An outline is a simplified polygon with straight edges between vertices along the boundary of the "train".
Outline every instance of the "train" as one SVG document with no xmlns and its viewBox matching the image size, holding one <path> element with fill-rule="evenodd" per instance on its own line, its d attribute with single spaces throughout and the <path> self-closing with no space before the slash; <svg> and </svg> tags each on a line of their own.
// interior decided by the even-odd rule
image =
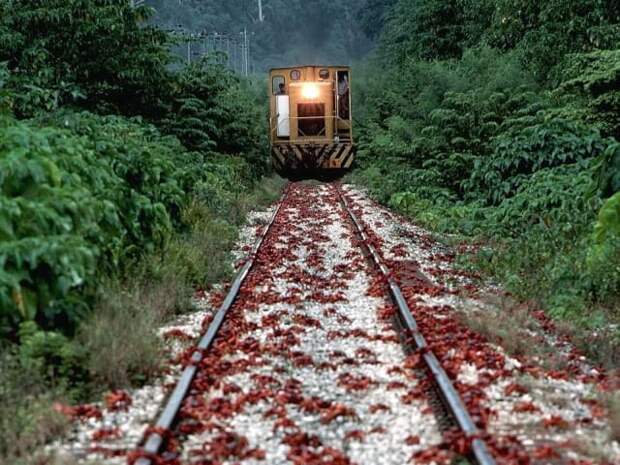
<svg viewBox="0 0 620 465">
<path fill-rule="evenodd" d="M 353 124 L 351 98 L 351 69 L 347 66 L 317 66 L 313 65 L 271 69 L 269 73 L 270 115 L 269 121 L 271 158 L 275 169 L 282 174 L 295 174 L 310 171 L 329 172 L 344 171 L 352 167 L 355 157 L 355 146 L 353 138 Z"/>
</svg>

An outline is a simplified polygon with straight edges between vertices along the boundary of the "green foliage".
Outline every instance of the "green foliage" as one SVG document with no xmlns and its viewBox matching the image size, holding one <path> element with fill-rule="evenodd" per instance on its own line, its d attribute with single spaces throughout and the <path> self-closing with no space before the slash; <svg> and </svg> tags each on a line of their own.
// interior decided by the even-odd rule
<svg viewBox="0 0 620 465">
<path fill-rule="evenodd" d="M 381 111 L 372 113 L 362 136 L 361 156 L 397 157 L 408 162 L 413 169 L 427 170 L 434 181 L 433 185 L 450 191 L 459 196 L 464 196 L 463 182 L 468 179 L 474 166 L 493 152 L 492 138 L 504 132 L 506 121 L 519 119 L 519 124 L 524 125 L 523 118 L 531 117 L 548 104 L 533 91 L 536 87 L 519 65 L 515 57 L 510 55 L 501 56 L 497 51 L 483 47 L 466 51 L 458 65 L 440 62 L 433 63 L 413 62 L 403 68 L 409 77 L 406 84 L 398 88 L 391 87 L 389 79 L 380 83 L 375 90 L 381 97 L 377 105 Z M 384 113 L 394 115 L 385 118 Z M 381 92 L 387 86 L 388 92 Z"/>
<path fill-rule="evenodd" d="M 163 131 L 177 136 L 187 148 L 209 154 L 224 153 L 235 155 L 243 155 L 256 169 L 255 175 L 265 174 L 264 148 L 267 142 L 262 139 L 264 131 L 260 124 L 263 113 L 254 100 L 251 90 L 237 78 L 220 66 L 208 61 L 202 61 L 193 64 L 180 72 L 178 86 L 169 113 L 159 123 Z"/>
<path fill-rule="evenodd" d="M 0 453 L 3 463 L 20 465 L 29 463 L 27 458 L 43 445 L 47 444 L 67 430 L 68 426 L 67 419 L 52 408 L 53 402 L 58 400 L 63 393 L 62 388 L 56 385 L 50 385 L 37 367 L 32 364 L 22 364 L 24 358 L 13 352 L 3 349 L 0 353 L 0 371 L 2 378 L 0 385 L 0 428 L 3 433 L 0 437 Z"/>
<path fill-rule="evenodd" d="M 0 208 L 2 221 L 1 264 L 2 272 L 0 282 L 3 313 L 0 317 L 4 325 L 14 325 L 18 320 L 53 319 L 56 312 L 54 308 L 59 298 L 68 297 L 72 289 L 80 286 L 95 273 L 99 248 L 104 243 L 103 230 L 120 231 L 119 217 L 113 206 L 104 199 L 99 199 L 89 191 L 89 185 L 105 185 L 113 182 L 110 173 L 92 170 L 99 163 L 93 153 L 86 150 L 82 141 L 53 130 L 37 131 L 22 124 L 14 124 L 0 129 L 1 136 L 0 157 Z M 73 321 L 84 308 L 77 304 L 66 317 Z"/>
<path fill-rule="evenodd" d="M 130 8 L 128 0 L 55 0 L 42 6 L 35 0 L 3 0 L 0 4 L 0 37 L 6 38 L 7 46 L 0 50 L 0 63 L 6 61 L 7 65 L 0 73 L 3 93 L 8 93 L 4 107 L 11 108 L 19 118 L 48 114 L 68 104 L 104 114 L 117 113 L 130 116 L 138 116 L 156 125 L 165 133 L 177 136 L 189 151 L 199 151 L 204 155 L 215 152 L 246 156 L 255 167 L 255 176 L 266 173 L 262 151 L 266 145 L 262 137 L 261 118 L 251 89 L 228 72 L 211 62 L 201 62 L 175 73 L 171 71 L 172 55 L 169 50 L 170 41 L 166 32 L 144 24 L 152 11 L 148 7 Z M 72 18 L 66 22 L 59 18 Z"/>
<path fill-rule="evenodd" d="M 554 93 L 560 95 L 576 95 L 578 103 L 587 110 L 586 121 L 599 127 L 604 134 L 610 135 L 618 139 L 620 138 L 620 49 L 598 51 L 586 54 L 574 54 L 567 56 L 561 68 L 560 75 L 561 84 Z"/>
<path fill-rule="evenodd" d="M 560 166 L 541 168 L 530 176 L 525 178 L 511 197 L 505 197 L 497 207 L 490 210 L 487 225 L 489 229 L 488 233 L 516 236 L 526 234 L 534 226 L 540 226 L 556 233 L 560 230 L 565 234 L 569 234 L 577 228 L 586 228 L 591 223 L 595 209 L 600 204 L 595 200 L 589 198 L 588 194 L 592 188 L 592 176 L 587 163 L 577 163 Z"/>
<path fill-rule="evenodd" d="M 107 280 L 99 291 L 93 311 L 80 325 L 76 344 L 84 348 L 87 356 L 85 364 L 90 378 L 107 386 L 122 388 L 148 380 L 162 369 L 162 341 L 156 331 L 174 316 L 192 309 L 191 300 L 197 289 L 205 289 L 230 277 L 232 273 L 230 252 L 239 234 L 235 223 L 241 223 L 250 209 L 270 203 L 278 197 L 282 186 L 281 180 L 263 179 L 253 190 L 236 183 L 233 192 L 225 190 L 225 185 L 208 197 L 213 206 L 196 196 L 181 212 L 182 223 L 186 226 L 184 233 L 175 236 L 161 249 L 144 257 L 127 271 L 123 280 Z M 229 180 L 242 181 L 240 176 L 233 174 L 242 171 L 240 164 L 233 168 L 223 157 L 219 162 L 212 162 L 203 169 L 212 174 L 219 171 L 229 173 Z M 226 209 L 219 210 L 216 195 L 231 199 Z"/>
<path fill-rule="evenodd" d="M 414 192 L 405 191 L 396 193 L 391 196 L 388 205 L 393 208 L 409 216 L 417 218 L 426 225 L 432 225 L 434 228 L 441 229 L 443 225 L 444 209 L 439 205 L 445 205 L 445 200 L 439 191 L 433 199 L 426 195 Z M 451 215 L 451 220 L 454 220 L 454 215 Z"/>
<path fill-rule="evenodd" d="M 384 26 L 387 15 L 396 2 L 396 0 L 365 0 L 357 13 L 357 17 L 361 24 L 362 28 L 367 35 L 372 38 L 377 38 L 381 33 Z"/>
<path fill-rule="evenodd" d="M 490 156 L 478 159 L 466 184 L 466 189 L 490 202 L 497 204 L 513 195 L 523 183 L 528 181 L 532 174 L 544 169 L 577 162 L 598 156 L 603 152 L 609 142 L 601 138 L 597 131 L 573 122 L 556 119 L 552 119 L 523 129 L 516 127 L 501 134 L 494 139 L 494 151 Z"/>
<path fill-rule="evenodd" d="M 620 191 L 620 143 L 617 142 L 610 145 L 600 157 L 595 166 L 597 183 L 603 197 L 608 197 L 619 191 Z"/>
<path fill-rule="evenodd" d="M 90 114 L 62 113 L 46 118 L 46 122 L 61 125 L 66 129 L 43 128 L 14 122 L 0 129 L 0 250 L 1 264 L 0 283 L 3 312 L 0 318 L 7 332 L 20 321 L 36 321 L 47 328 L 61 327 L 69 332 L 84 315 L 104 273 L 118 273 L 132 261 L 165 245 L 176 227 L 181 226 L 181 211 L 191 197 L 211 193 L 210 202 L 224 202 L 231 185 L 243 190 L 253 175 L 241 160 L 232 165 L 226 156 L 207 162 L 204 156 L 196 152 L 186 152 L 176 139 L 162 136 L 151 126 L 117 117 L 100 117 Z M 220 178 L 223 169 L 229 172 L 228 177 Z"/>
<path fill-rule="evenodd" d="M 418 0 L 411 2 L 398 2 L 389 18 L 386 36 L 383 39 L 389 43 L 390 57 L 396 62 L 402 63 L 410 56 L 423 59 L 448 58 L 460 56 L 461 51 L 460 44 L 464 38 L 462 23 L 462 12 L 456 1 L 438 2 L 431 0 Z"/>
<path fill-rule="evenodd" d="M 550 2 L 511 0 L 473 1 L 398 0 L 387 13 L 379 48 L 384 57 L 375 61 L 375 69 L 365 69 L 360 102 L 365 120 L 358 137 L 360 169 L 353 179 L 365 185 L 378 200 L 409 216 L 430 229 L 484 244 L 477 255 L 465 257 L 470 265 L 501 281 L 516 297 L 539 304 L 555 317 L 571 320 L 583 328 L 602 327 L 620 321 L 620 243 L 619 228 L 620 149 L 618 145 L 620 69 L 618 60 L 620 7 L 610 0 L 554 0 Z M 617 352 L 619 338 L 617 330 L 605 349 Z M 595 354 L 601 361 L 618 358 L 614 355 Z M 378 1 L 377 12 L 387 3 Z"/>
<path fill-rule="evenodd" d="M 429 0 L 419 0 L 411 1 L 399 0 L 388 16 L 382 39 L 383 50 L 393 62 L 402 64 L 411 58 L 430 60 L 435 59 L 458 58 L 467 46 L 477 42 L 486 27 L 485 20 L 491 17 L 493 9 L 493 2 L 485 0 L 449 0 L 445 1 Z"/>
<path fill-rule="evenodd" d="M 588 267 L 589 275 L 596 278 L 598 285 L 596 289 L 597 297 L 601 299 L 615 299 L 620 292 L 620 191 L 606 201 L 600 211 L 595 225 L 586 261 Z"/>
<path fill-rule="evenodd" d="M 230 275 L 229 252 L 236 238 L 237 227 L 258 199 L 247 193 L 259 177 L 268 171 L 264 150 L 266 142 L 261 126 L 266 108 L 263 82 L 259 89 L 209 62 L 174 71 L 167 33 L 147 25 L 149 8 L 130 8 L 128 0 L 0 0 L 0 257 L 0 414 L 4 440 L 0 440 L 0 460 L 12 463 L 29 456 L 65 427 L 50 409 L 51 399 L 83 400 L 94 391 L 144 382 L 160 370 L 162 351 L 156 329 L 174 315 L 187 310 L 196 288 L 203 288 Z"/>
<path fill-rule="evenodd" d="M 590 51 L 599 48 L 616 48 L 620 43 L 620 11 L 615 0 L 554 0 L 545 2 L 513 0 L 497 0 L 492 24 L 486 33 L 489 43 L 504 49 L 520 49 L 525 62 L 539 79 L 546 79 L 554 67 L 561 62 L 566 53 Z"/>
<path fill-rule="evenodd" d="M 143 25 L 149 14 L 148 8 L 132 9 L 127 0 L 50 0 L 43 4 L 37 0 L 1 0 L 0 5 L 0 62 L 7 61 L 11 73 L 8 85 L 15 93 L 14 100 L 15 111 L 20 116 L 29 116 L 56 109 L 66 103 L 78 102 L 91 109 L 100 108 L 132 114 L 143 113 L 146 107 L 154 108 L 159 97 L 165 94 L 170 85 L 170 74 L 166 67 L 171 60 L 167 49 L 168 39 L 165 32 Z"/>
<path fill-rule="evenodd" d="M 19 330 L 20 344 L 18 353 L 22 366 L 28 366 L 43 373 L 50 379 L 59 379 L 66 380 L 72 387 L 84 382 L 86 378 L 86 373 L 83 367 L 85 354 L 81 347 L 73 343 L 64 335 L 55 331 L 42 331 L 33 321 L 25 321 L 20 326 Z"/>
<path fill-rule="evenodd" d="M 6 87 L 6 84 L 9 77 L 9 73 L 5 63 L 0 62 L 0 118 L 5 115 L 7 115 L 10 113 L 11 103 L 11 95 L 9 91 Z"/>
<path fill-rule="evenodd" d="M 607 200 L 599 212 L 597 221 L 594 227 L 594 243 L 598 246 L 602 246 L 610 242 L 616 242 L 620 237 L 620 191 Z"/>
</svg>

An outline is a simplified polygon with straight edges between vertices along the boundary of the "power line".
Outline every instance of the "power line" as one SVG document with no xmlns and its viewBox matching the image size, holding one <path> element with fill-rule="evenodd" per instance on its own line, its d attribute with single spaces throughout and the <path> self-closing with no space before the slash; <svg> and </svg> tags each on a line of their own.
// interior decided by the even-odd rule
<svg viewBox="0 0 620 465">
<path fill-rule="evenodd" d="M 185 39 L 186 47 L 185 53 L 187 64 L 191 64 L 194 58 L 199 59 L 207 55 L 214 55 L 215 59 L 218 63 L 227 67 L 237 73 L 248 76 L 252 70 L 250 49 L 251 43 L 251 36 L 246 29 L 237 34 L 226 34 L 214 32 L 191 33 L 180 26 L 168 32 L 179 35 Z"/>
</svg>

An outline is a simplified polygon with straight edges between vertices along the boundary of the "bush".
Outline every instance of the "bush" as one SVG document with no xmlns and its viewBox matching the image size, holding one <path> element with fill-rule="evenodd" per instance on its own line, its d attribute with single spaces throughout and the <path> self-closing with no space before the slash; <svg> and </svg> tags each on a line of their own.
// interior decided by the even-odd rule
<svg viewBox="0 0 620 465">
<path fill-rule="evenodd" d="M 68 427 L 65 417 L 51 409 L 53 402 L 62 396 L 63 391 L 61 387 L 49 384 L 49 380 L 44 379 L 39 368 L 28 364 L 24 365 L 18 355 L 4 348 L 0 352 L 0 371 L 2 378 L 0 385 L 0 428 L 3 433 L 0 437 L 0 456 L 4 463 L 18 464 L 30 455 L 38 448 L 42 446 L 55 437 L 63 433 Z"/>
<path fill-rule="evenodd" d="M 0 282 L 3 307 L 2 320 L 4 327 L 13 327 L 20 320 L 36 320 L 46 328 L 61 327 L 69 331 L 87 310 L 89 299 L 84 297 L 95 290 L 102 271 L 114 272 L 146 251 L 153 251 L 167 241 L 195 178 L 200 157 L 185 153 L 175 141 L 161 138 L 155 129 L 114 117 L 101 118 L 90 115 L 63 115 L 62 120 L 74 133 L 88 135 L 89 139 L 78 137 L 66 131 L 51 128 L 39 129 L 32 125 L 10 122 L 0 129 L 0 192 L 2 267 Z"/>
<path fill-rule="evenodd" d="M 597 131 L 575 122 L 556 119 L 542 122 L 523 129 L 518 127 L 509 130 L 496 137 L 493 142 L 494 150 L 491 156 L 477 160 L 470 178 L 465 184 L 466 189 L 471 191 L 476 196 L 480 196 L 491 203 L 498 204 L 504 199 L 513 196 L 532 174 L 540 170 L 573 163 L 593 158 L 601 154 L 611 142 L 602 138 Z"/>
<path fill-rule="evenodd" d="M 175 135 L 188 149 L 209 153 L 244 154 L 248 157 L 256 157 L 263 131 L 259 123 L 261 115 L 259 108 L 252 99 L 252 95 L 239 79 L 220 65 L 205 59 L 194 63 L 180 72 L 178 76 L 178 88 L 172 95 L 173 100 L 168 112 L 159 123 L 165 132 Z"/>
<path fill-rule="evenodd" d="M 600 210 L 595 224 L 587 259 L 590 275 L 599 277 L 601 284 L 596 291 L 599 297 L 605 299 L 612 299 L 620 293 L 620 191 L 606 201 Z"/>
<path fill-rule="evenodd" d="M 616 142 L 609 145 L 603 154 L 600 156 L 595 165 L 595 181 L 596 179 L 598 189 L 603 198 L 609 197 L 620 190 L 620 143 Z"/>
<path fill-rule="evenodd" d="M 437 232 L 450 233 L 449 240 L 464 240 L 482 244 L 479 254 L 462 258 L 468 265 L 483 271 L 521 299 L 543 307 L 554 317 L 570 321 L 578 338 L 604 363 L 616 358 L 620 334 L 614 327 L 620 319 L 618 303 L 620 254 L 618 248 L 616 194 L 620 186 L 620 150 L 618 146 L 618 55 L 620 12 L 616 1 L 494 1 L 452 2 L 395 0 L 394 6 L 381 2 L 388 11 L 379 49 L 388 59 L 377 60 L 374 73 L 366 68 L 361 104 L 365 120 L 359 136 L 359 171 L 352 178 L 368 187 L 375 198 Z M 591 328 L 595 326 L 603 341 L 592 342 Z M 477 12 L 486 12 L 484 21 L 472 21 Z"/>
<path fill-rule="evenodd" d="M 554 92 L 557 96 L 572 95 L 578 96 L 577 102 L 587 110 L 586 121 L 597 126 L 605 134 L 620 140 L 620 49 L 598 51 L 585 54 L 572 54 L 567 56 L 558 70 L 560 85 Z"/>
<path fill-rule="evenodd" d="M 126 272 L 124 279 L 106 282 L 97 296 L 97 302 L 91 315 L 83 321 L 78 332 L 78 342 L 87 355 L 86 365 L 90 378 L 106 386 L 119 388 L 142 382 L 151 378 L 160 371 L 162 342 L 156 331 L 174 316 L 192 309 L 191 301 L 196 289 L 204 289 L 229 277 L 232 273 L 230 252 L 237 238 L 237 227 L 228 219 L 233 215 L 238 217 L 240 223 L 250 209 L 272 202 L 279 194 L 283 183 L 270 179 L 265 179 L 250 193 L 241 193 L 235 198 L 236 206 L 228 205 L 228 210 L 214 210 L 197 197 L 183 209 L 181 217 L 188 230 L 170 240 L 163 249 L 145 257 Z"/>
<path fill-rule="evenodd" d="M 143 24 L 151 12 L 147 7 L 133 9 L 127 0 L 49 0 L 43 3 L 36 0 L 3 0 L 0 4 L 0 62 L 7 61 L 11 74 L 7 84 L 13 93 L 14 108 L 18 116 L 27 117 L 55 110 L 66 104 L 78 103 L 90 109 L 97 109 L 126 114 L 155 114 L 159 99 L 171 90 L 171 73 L 166 69 L 171 60 L 167 47 L 169 40 L 165 32 Z"/>
<path fill-rule="evenodd" d="M 488 219 L 489 233 L 517 236 L 528 233 L 531 227 L 537 225 L 551 229 L 555 233 L 558 228 L 563 229 L 563 235 L 567 235 L 576 228 L 580 230 L 590 225 L 594 217 L 596 209 L 601 203 L 596 199 L 591 199 L 589 195 L 593 186 L 592 175 L 587 163 L 579 163 L 550 168 L 544 168 L 537 171 L 529 177 L 525 178 L 512 196 L 505 198 L 496 208 L 492 209 Z"/>
<path fill-rule="evenodd" d="M 517 49 L 522 55 L 525 63 L 540 80 L 546 80 L 552 74 L 555 66 L 562 62 L 566 54 L 616 47 L 620 38 L 620 30 L 618 26 L 620 11 L 613 0 L 551 0 L 543 3 L 531 0 L 520 1 L 510 0 L 497 1 L 492 23 L 485 33 L 487 42 L 502 49 Z"/>
<path fill-rule="evenodd" d="M 230 275 L 229 251 L 248 209 L 274 192 L 248 193 L 260 176 L 268 172 L 264 149 L 267 142 L 261 129 L 264 95 L 219 66 L 203 62 L 179 71 L 168 65 L 173 61 L 167 33 L 146 24 L 149 8 L 131 8 L 128 0 L 0 0 L 0 267 L 0 342 L 8 347 L 8 365 L 3 365 L 0 405 L 6 441 L 0 441 L 0 456 L 14 464 L 17 455 L 28 456 L 25 449 L 35 449 L 61 429 L 48 413 L 52 397 L 83 400 L 96 391 L 144 382 L 159 372 L 162 354 L 157 328 L 174 315 L 189 310 L 194 292 Z M 13 396 L 21 379 L 15 373 L 20 370 L 31 376 L 36 390 L 24 383 L 24 396 L 12 405 L 5 395 Z"/>
<path fill-rule="evenodd" d="M 462 198 L 469 188 L 463 186 L 475 165 L 493 152 L 492 139 L 505 131 L 507 121 L 525 125 L 520 119 L 532 115 L 547 105 L 546 101 L 533 91 L 536 87 L 531 78 L 522 70 L 515 55 L 502 55 L 486 46 L 465 51 L 460 62 L 413 62 L 405 64 L 399 72 L 409 76 L 402 86 L 390 87 L 390 80 L 383 81 L 373 90 L 383 97 L 370 100 L 382 110 L 378 113 L 371 113 L 361 135 L 360 162 L 366 157 L 397 158 L 413 169 L 430 171 L 425 177 L 434 179 L 436 187 L 448 190 Z M 396 82 L 396 76 L 389 75 Z"/>
<path fill-rule="evenodd" d="M 114 186 L 117 180 L 85 146 L 84 142 L 63 132 L 50 129 L 39 131 L 22 124 L 9 123 L 0 128 L 0 210 L 2 242 L 0 243 L 2 272 L 0 281 L 2 305 L 2 323 L 5 328 L 15 327 L 17 321 L 38 319 L 48 322 L 58 315 L 58 302 L 64 299 L 75 300 L 74 291 L 94 276 L 106 235 L 120 234 L 121 226 L 115 206 L 104 198 L 99 198 L 89 190 L 91 186 Z M 83 310 L 83 305 L 76 301 L 73 310 L 64 316 L 73 322 Z"/>
</svg>

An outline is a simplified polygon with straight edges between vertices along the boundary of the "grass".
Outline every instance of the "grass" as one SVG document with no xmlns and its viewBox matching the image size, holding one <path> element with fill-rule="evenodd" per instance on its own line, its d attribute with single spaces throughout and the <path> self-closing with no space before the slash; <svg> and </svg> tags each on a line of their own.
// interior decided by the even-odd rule
<svg viewBox="0 0 620 465">
<path fill-rule="evenodd" d="M 611 430 L 611 439 L 620 442 L 620 393 L 616 392 L 609 395 L 606 400 L 606 406 L 608 410 Z"/>
<path fill-rule="evenodd" d="M 558 356 L 557 349 L 546 340 L 535 334 L 540 334 L 540 327 L 532 312 L 534 308 L 507 295 L 487 295 L 480 298 L 485 307 L 481 310 L 467 309 L 465 303 L 459 307 L 460 320 L 475 332 L 484 336 L 491 342 L 501 347 L 508 355 L 516 357 L 521 356 L 536 357 L 549 370 L 561 370 L 566 366 L 566 362 L 563 358 Z"/>
<path fill-rule="evenodd" d="M 54 411 L 52 407 L 53 402 L 63 397 L 64 389 L 60 386 L 50 386 L 43 378 L 39 367 L 21 364 L 17 355 L 6 350 L 0 354 L 0 372 L 2 376 L 0 384 L 0 447 L 0 463 L 14 465 L 30 463 L 32 452 L 53 438 L 64 433 L 68 426 L 64 417 Z"/>
<path fill-rule="evenodd" d="M 125 388 L 133 384 L 150 379 L 159 372 L 161 365 L 162 342 L 154 330 L 165 322 L 170 311 L 175 307 L 176 294 L 175 283 L 161 283 L 157 285 L 139 284 L 129 289 L 114 283 L 105 290 L 91 317 L 82 325 L 76 342 L 83 346 L 88 356 L 87 366 L 91 379 L 101 385 L 111 389 Z"/>
<path fill-rule="evenodd" d="M 475 254 L 463 255 L 458 261 L 459 266 L 480 271 L 487 278 L 498 280 L 507 291 L 511 292 L 517 302 L 534 310 L 542 309 L 554 320 L 557 331 L 566 336 L 594 362 L 608 369 L 616 369 L 620 361 L 620 309 L 614 284 L 617 279 L 606 270 L 592 269 L 587 266 L 587 247 L 576 238 L 572 240 L 565 238 L 548 239 L 535 230 L 529 234 L 513 239 L 508 239 L 492 244 Z M 613 261 L 606 263 L 606 268 L 613 269 Z M 560 231 L 555 231 L 559 237 Z"/>
</svg>

